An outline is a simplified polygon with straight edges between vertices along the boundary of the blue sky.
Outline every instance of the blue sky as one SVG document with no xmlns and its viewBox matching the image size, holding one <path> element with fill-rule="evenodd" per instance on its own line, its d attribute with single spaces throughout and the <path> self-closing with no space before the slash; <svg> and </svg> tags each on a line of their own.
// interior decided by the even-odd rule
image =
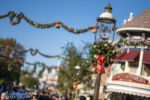
<svg viewBox="0 0 150 100">
<path fill-rule="evenodd" d="M 68 26 L 73 28 L 80 29 L 88 27 L 96 24 L 96 18 L 104 11 L 104 7 L 110 2 L 113 9 L 113 14 L 117 21 L 117 27 L 121 26 L 123 22 L 123 20 L 128 18 L 129 17 L 129 13 L 132 12 L 134 17 L 138 15 L 147 9 L 150 8 L 150 0 L 0 0 L 0 14 L 6 14 L 7 12 L 11 10 L 17 13 L 22 12 L 23 12 L 25 16 L 36 22 L 42 23 L 42 24 L 46 23 L 50 23 L 58 21 L 58 20 L 61 21 Z M 9 18 L 1 19 L 0 20 L 0 37 L 5 38 L 10 37 L 14 38 L 20 43 L 24 46 L 25 49 L 33 48 L 34 49 L 38 49 L 43 53 L 50 55 L 53 55 L 62 54 L 62 49 L 60 48 L 69 42 L 73 42 L 78 48 L 83 45 L 82 41 L 92 43 L 94 40 L 94 35 L 91 31 L 82 34 L 76 35 L 67 31 L 62 28 L 58 29 L 53 28 L 47 29 L 39 29 L 32 26 L 27 23 L 27 22 L 23 20 L 22 19 L 20 24 L 13 26 L 12 26 L 9 21 Z M 38 55 L 32 57 L 29 53 L 28 53 L 26 57 L 26 61 L 31 62 L 39 61 L 42 62 L 46 63 L 48 65 L 57 65 L 57 59 L 48 59 Z M 118 38 L 117 36 L 116 39 Z"/>
</svg>

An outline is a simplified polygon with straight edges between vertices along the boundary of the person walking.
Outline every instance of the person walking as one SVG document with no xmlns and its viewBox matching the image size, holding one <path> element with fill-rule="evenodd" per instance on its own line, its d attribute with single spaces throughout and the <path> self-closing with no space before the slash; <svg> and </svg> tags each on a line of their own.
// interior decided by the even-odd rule
<svg viewBox="0 0 150 100">
<path fill-rule="evenodd" d="M 7 97 L 5 92 L 4 91 L 1 95 L 0 100 L 7 100 Z"/>
<path fill-rule="evenodd" d="M 17 95 L 17 100 L 30 100 L 30 97 L 28 91 L 26 91 L 25 86 L 21 83 L 20 83 L 17 90 L 16 97 Z"/>
</svg>

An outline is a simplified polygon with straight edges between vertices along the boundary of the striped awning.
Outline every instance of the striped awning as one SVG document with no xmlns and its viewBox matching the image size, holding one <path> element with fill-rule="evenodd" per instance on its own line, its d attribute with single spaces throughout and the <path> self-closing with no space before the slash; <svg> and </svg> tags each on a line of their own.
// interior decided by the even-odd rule
<svg viewBox="0 0 150 100">
<path fill-rule="evenodd" d="M 117 56 L 117 61 L 134 61 L 139 57 L 140 51 L 136 50 L 130 50 L 129 52 L 125 51 L 124 51 Z"/>
<path fill-rule="evenodd" d="M 143 63 L 150 64 L 150 51 L 144 51 L 143 59 Z"/>
<path fill-rule="evenodd" d="M 128 51 L 124 51 L 120 53 L 117 55 L 117 61 L 123 61 L 125 56 L 126 56 L 127 52 Z"/>
<path fill-rule="evenodd" d="M 130 50 L 126 55 L 124 58 L 125 60 L 130 61 L 134 61 L 139 57 L 140 51 L 136 50 Z"/>
<path fill-rule="evenodd" d="M 141 50 L 130 50 L 128 53 L 126 50 L 118 54 L 117 59 L 116 60 L 120 62 L 131 61 L 139 61 L 140 51 Z M 144 51 L 143 56 L 143 63 L 148 64 L 150 64 L 150 51 Z"/>
</svg>

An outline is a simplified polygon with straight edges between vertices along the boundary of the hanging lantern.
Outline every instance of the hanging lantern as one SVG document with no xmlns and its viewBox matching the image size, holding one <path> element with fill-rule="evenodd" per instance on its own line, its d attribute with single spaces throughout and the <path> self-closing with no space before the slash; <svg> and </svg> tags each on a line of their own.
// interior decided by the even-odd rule
<svg viewBox="0 0 150 100">
<path fill-rule="evenodd" d="M 102 40 L 109 40 L 113 32 L 113 37 L 112 42 L 114 39 L 114 34 L 113 30 L 115 27 L 116 20 L 115 20 L 111 10 L 112 10 L 112 8 L 109 2 L 108 6 L 105 7 L 105 11 L 100 15 L 101 16 L 97 18 L 97 21 L 98 25 L 96 26 L 99 26 L 99 31 L 98 29 L 100 37 Z"/>
</svg>

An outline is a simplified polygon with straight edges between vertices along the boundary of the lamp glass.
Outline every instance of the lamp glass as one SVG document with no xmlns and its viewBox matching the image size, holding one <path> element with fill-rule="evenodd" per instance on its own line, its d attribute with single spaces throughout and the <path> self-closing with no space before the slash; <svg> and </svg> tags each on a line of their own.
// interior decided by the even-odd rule
<svg viewBox="0 0 150 100">
<path fill-rule="evenodd" d="M 76 72 L 76 75 L 79 75 L 80 69 L 81 69 L 79 65 L 78 64 L 75 68 Z"/>
</svg>

